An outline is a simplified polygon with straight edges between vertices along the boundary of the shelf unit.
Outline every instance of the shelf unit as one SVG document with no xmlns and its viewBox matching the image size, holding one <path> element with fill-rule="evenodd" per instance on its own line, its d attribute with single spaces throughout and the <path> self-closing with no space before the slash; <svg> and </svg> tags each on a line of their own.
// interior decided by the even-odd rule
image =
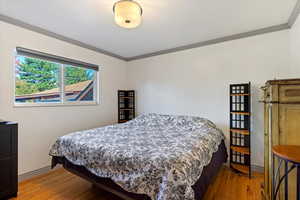
<svg viewBox="0 0 300 200">
<path fill-rule="evenodd" d="M 135 118 L 135 91 L 133 90 L 118 90 L 118 123 L 124 123 Z"/>
<path fill-rule="evenodd" d="M 250 138 L 251 134 L 251 83 L 235 84 L 231 84 L 230 87 L 230 167 L 234 170 L 241 173 L 249 175 L 249 178 L 251 178 L 251 148 L 250 150 L 251 142 Z"/>
</svg>

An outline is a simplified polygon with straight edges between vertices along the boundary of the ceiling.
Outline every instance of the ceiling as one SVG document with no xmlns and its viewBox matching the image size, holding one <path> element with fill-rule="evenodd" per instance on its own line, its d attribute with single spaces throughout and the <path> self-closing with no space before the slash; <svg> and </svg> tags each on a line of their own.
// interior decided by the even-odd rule
<svg viewBox="0 0 300 200">
<path fill-rule="evenodd" d="M 28 24 L 36 26 L 63 36 L 128 59 L 138 56 L 155 52 L 187 45 L 222 37 L 287 23 L 298 0 L 227 0 L 225 1 L 215 0 L 135 0 L 141 4 L 143 11 L 143 22 L 141 26 L 136 29 L 129 30 L 118 27 L 114 22 L 112 8 L 113 4 L 118 0 L 53 0 L 49 1 L 33 0 L 0 0 L 0 14 L 19 20 Z"/>
</svg>

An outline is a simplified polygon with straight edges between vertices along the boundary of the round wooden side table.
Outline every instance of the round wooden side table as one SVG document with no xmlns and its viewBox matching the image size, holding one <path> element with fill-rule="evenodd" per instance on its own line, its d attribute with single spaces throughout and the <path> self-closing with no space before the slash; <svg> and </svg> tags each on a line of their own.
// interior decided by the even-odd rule
<svg viewBox="0 0 300 200">
<path fill-rule="evenodd" d="M 272 182 L 273 180 L 272 189 L 272 200 L 276 200 L 277 195 L 281 184 L 284 180 L 285 184 L 284 191 L 285 200 L 288 200 L 288 174 L 295 168 L 297 168 L 297 196 L 296 200 L 300 200 L 300 146 L 294 145 L 277 145 L 272 148 L 273 157 L 272 161 L 273 175 Z M 283 161 L 285 166 L 284 170 L 284 174 L 280 177 L 279 178 L 280 169 L 283 163 Z M 279 162 L 277 169 L 275 173 L 274 164 L 275 158 L 277 158 Z M 293 164 L 292 165 L 289 169 L 289 163 Z"/>
</svg>

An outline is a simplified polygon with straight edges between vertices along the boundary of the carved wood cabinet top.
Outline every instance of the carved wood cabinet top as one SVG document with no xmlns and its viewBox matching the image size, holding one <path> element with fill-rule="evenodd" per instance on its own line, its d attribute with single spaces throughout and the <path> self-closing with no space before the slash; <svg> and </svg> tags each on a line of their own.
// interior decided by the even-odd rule
<svg viewBox="0 0 300 200">
<path fill-rule="evenodd" d="M 272 80 L 268 80 L 266 83 L 266 85 L 295 85 L 300 84 L 300 78 L 298 79 L 284 79 Z"/>
</svg>

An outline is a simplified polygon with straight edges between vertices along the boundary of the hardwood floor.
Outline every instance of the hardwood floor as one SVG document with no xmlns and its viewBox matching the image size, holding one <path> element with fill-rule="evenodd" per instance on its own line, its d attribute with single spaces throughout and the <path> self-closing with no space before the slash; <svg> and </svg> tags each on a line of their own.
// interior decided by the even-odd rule
<svg viewBox="0 0 300 200">
<path fill-rule="evenodd" d="M 262 173 L 254 173 L 250 180 L 247 176 L 234 173 L 232 170 L 224 166 L 223 169 L 219 173 L 215 181 L 211 185 L 208 190 L 204 199 L 205 200 L 262 200 L 261 190 L 261 186 L 264 177 Z"/>
<path fill-rule="evenodd" d="M 92 187 L 90 183 L 62 169 L 58 169 L 51 172 L 20 183 L 18 197 L 10 200 L 121 200 L 121 199 L 109 193 L 96 188 Z M 203 200 L 261 200 L 260 187 L 263 180 L 263 175 L 258 173 L 254 174 L 252 179 L 248 179 L 248 177 L 234 173 L 228 167 L 223 167 L 214 182 L 207 191 L 206 196 Z"/>
</svg>

